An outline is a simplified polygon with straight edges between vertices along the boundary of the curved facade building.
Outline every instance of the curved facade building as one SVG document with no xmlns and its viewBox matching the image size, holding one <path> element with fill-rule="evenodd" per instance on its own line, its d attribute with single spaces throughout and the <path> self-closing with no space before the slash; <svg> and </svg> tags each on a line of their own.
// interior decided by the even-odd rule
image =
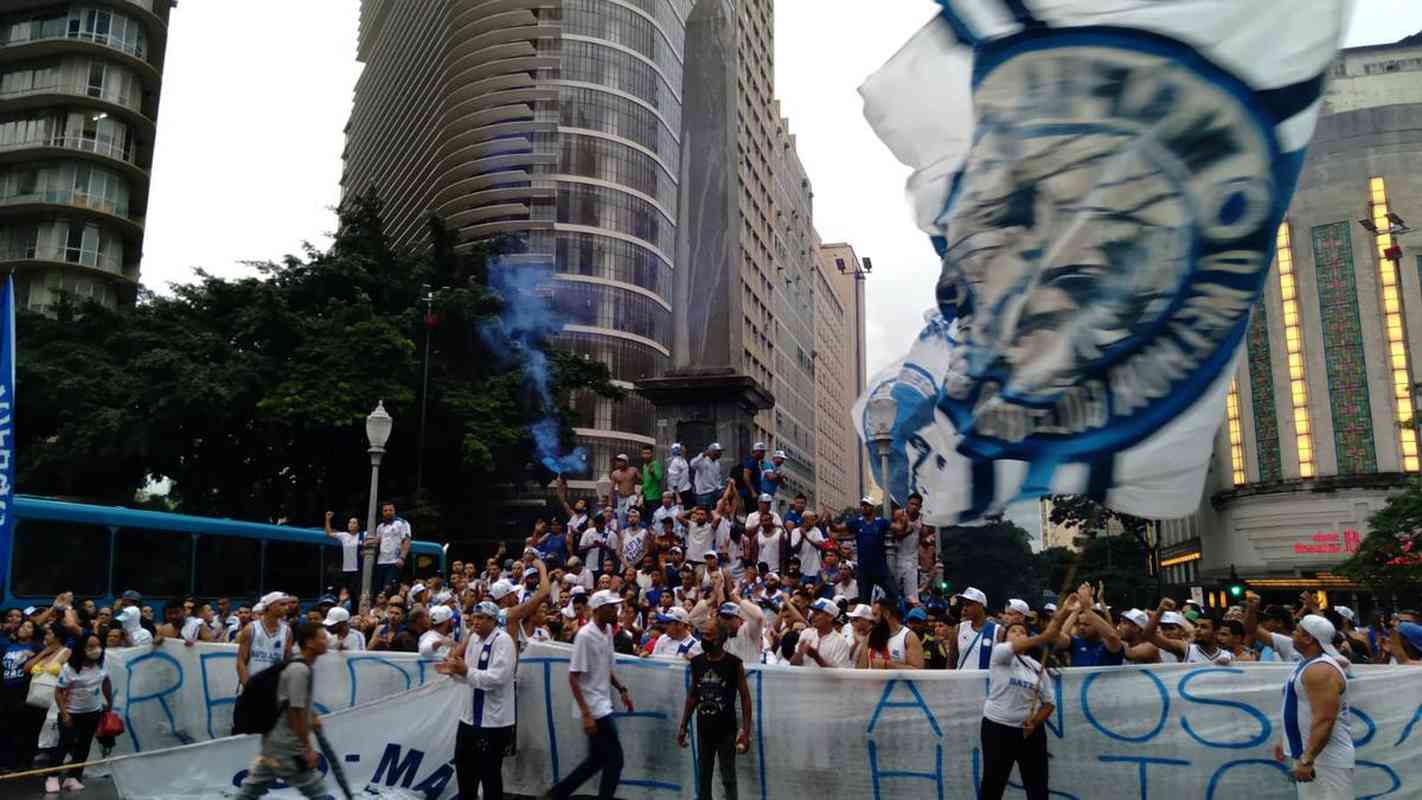
<svg viewBox="0 0 1422 800">
<path fill-rule="evenodd" d="M 15 274 L 18 303 L 33 310 L 47 311 L 63 292 L 112 304 L 131 301 L 137 289 L 170 5 L 166 0 L 92 0 L 70 3 L 11 0 L 0 7 L 0 269 Z"/>
<path fill-rule="evenodd" d="M 1203 526 L 1201 574 L 1226 576 L 1231 566 L 1260 589 L 1296 592 L 1301 588 L 1337 591 L 1348 599 L 1356 589 L 1328 573 L 1368 535 L 1367 518 L 1406 477 L 1418 473 L 1417 402 L 1414 389 L 1422 374 L 1422 234 L 1398 235 L 1399 219 L 1422 227 L 1422 36 L 1396 44 L 1346 50 L 1335 65 L 1315 139 L 1292 206 L 1276 240 L 1276 264 L 1248 330 L 1245 353 L 1228 400 L 1226 424 L 1218 436 L 1212 503 L 1217 524 Z"/>
<path fill-rule="evenodd" d="M 682 73 L 688 0 L 362 0 L 359 57 L 367 65 L 358 82 L 347 134 L 343 190 L 356 193 L 377 186 L 386 205 L 386 228 L 397 244 L 424 245 L 426 211 L 435 210 L 468 242 L 508 233 L 525 241 L 527 253 L 506 263 L 552 264 L 556 269 L 552 303 L 566 323 L 563 346 L 609 365 L 614 379 L 630 390 L 633 381 L 665 372 L 671 357 L 671 307 L 680 167 Z M 589 489 L 618 452 L 635 456 L 640 444 L 654 444 L 652 407 L 631 392 L 617 404 L 589 396 L 576 398 L 580 442 L 590 450 L 593 474 L 575 488 Z"/>
</svg>

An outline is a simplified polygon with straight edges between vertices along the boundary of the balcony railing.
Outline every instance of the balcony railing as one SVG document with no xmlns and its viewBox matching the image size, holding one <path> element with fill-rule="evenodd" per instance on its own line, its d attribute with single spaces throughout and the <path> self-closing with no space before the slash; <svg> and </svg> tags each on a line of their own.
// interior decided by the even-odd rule
<svg viewBox="0 0 1422 800">
<path fill-rule="evenodd" d="M 97 140 L 83 137 L 57 136 L 4 144 L 0 144 L 0 152 L 11 151 L 37 147 L 48 147 L 65 148 L 100 155 L 137 166 L 132 154 L 132 148 L 122 146 L 114 142 L 101 142 Z"/>
<path fill-rule="evenodd" d="M 13 245 L 9 247 L 0 246 L 0 263 L 19 261 L 43 261 L 60 262 L 83 265 L 119 275 L 123 275 L 122 262 L 118 254 L 91 249 L 66 247 L 45 247 Z"/>
<path fill-rule="evenodd" d="M 83 81 L 63 81 L 27 88 L 0 92 L 0 101 L 42 94 L 62 94 L 92 98 L 115 104 L 142 114 L 141 96 L 138 92 L 122 93 L 114 93 L 93 88 Z"/>
<path fill-rule="evenodd" d="M 40 203 L 63 205 L 89 210 L 129 219 L 127 200 L 115 201 L 109 198 L 74 190 L 49 191 L 22 193 L 0 197 L 0 206 Z"/>
<path fill-rule="evenodd" d="M 44 41 L 69 40 L 84 41 L 116 50 L 132 56 L 146 63 L 148 59 L 147 46 L 144 41 L 130 42 L 110 34 L 85 31 L 55 30 L 41 30 L 37 35 L 32 33 L 27 38 L 11 38 L 8 42 L 0 43 L 0 48 L 21 46 Z"/>
</svg>

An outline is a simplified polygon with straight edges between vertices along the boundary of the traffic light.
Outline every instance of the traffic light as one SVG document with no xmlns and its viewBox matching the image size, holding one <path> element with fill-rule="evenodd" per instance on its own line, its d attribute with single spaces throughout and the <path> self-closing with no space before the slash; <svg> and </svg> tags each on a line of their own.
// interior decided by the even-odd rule
<svg viewBox="0 0 1422 800">
<path fill-rule="evenodd" d="M 1247 584 L 1238 576 L 1234 567 L 1232 565 L 1229 580 L 1225 587 L 1226 593 L 1230 602 L 1243 601 L 1245 597 L 1247 589 Z"/>
</svg>

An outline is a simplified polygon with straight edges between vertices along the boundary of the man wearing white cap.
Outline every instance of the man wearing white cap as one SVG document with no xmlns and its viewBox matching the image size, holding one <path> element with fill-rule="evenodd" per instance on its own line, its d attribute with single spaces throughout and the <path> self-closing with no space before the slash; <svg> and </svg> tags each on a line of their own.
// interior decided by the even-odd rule
<svg viewBox="0 0 1422 800">
<path fill-rule="evenodd" d="M 688 507 L 695 502 L 695 496 L 692 490 L 691 472 L 688 461 L 685 457 L 683 446 L 679 443 L 675 443 L 671 445 L 666 467 L 666 489 L 674 493 L 677 505 Z"/>
<path fill-rule="evenodd" d="M 654 657 L 679 657 L 688 661 L 702 652 L 701 643 L 690 633 L 688 612 L 683 608 L 674 606 L 663 613 L 657 615 L 657 620 L 666 625 L 666 632 L 658 638 L 650 655 Z"/>
<path fill-rule="evenodd" d="M 453 610 L 446 606 L 434 606 L 429 612 L 431 627 L 420 635 L 417 652 L 423 657 L 442 661 L 448 656 L 454 644 L 451 634 L 454 614 Z"/>
<path fill-rule="evenodd" d="M 791 665 L 824 668 L 850 668 L 850 642 L 834 630 L 834 623 L 840 612 L 839 606 L 827 598 L 819 598 L 811 604 L 810 626 L 801 632 L 795 655 L 791 659 Z"/>
<path fill-rule="evenodd" d="M 762 524 L 762 520 L 767 517 L 772 518 L 776 527 L 783 527 L 783 522 L 780 516 L 771 509 L 774 497 L 767 493 L 763 493 L 757 498 L 756 509 L 748 514 L 745 521 L 746 531 L 760 531 Z"/>
<path fill-rule="evenodd" d="M 872 608 L 866 604 L 859 604 L 850 609 L 847 615 L 850 621 L 850 627 L 841 633 L 850 645 L 850 657 L 853 663 L 857 663 L 858 652 L 866 645 L 868 635 L 874 624 L 875 620 Z"/>
<path fill-rule="evenodd" d="M 328 611 L 322 623 L 327 632 L 328 648 L 335 651 L 362 651 L 366 649 L 364 636 L 358 631 L 351 628 L 349 622 L 350 616 L 349 612 L 338 606 L 334 606 Z"/>
<path fill-rule="evenodd" d="M 785 481 L 785 475 L 782 471 L 782 467 L 787 458 L 786 452 L 782 450 L 777 450 L 772 454 L 770 464 L 762 464 L 761 479 L 761 490 L 763 494 L 776 495 Z"/>
<path fill-rule="evenodd" d="M 756 664 L 761 663 L 765 622 L 764 612 L 758 605 L 740 595 L 733 582 L 727 582 L 722 572 L 713 582 L 712 604 L 717 608 L 717 616 L 727 627 L 729 635 L 725 643 L 726 650 L 744 663 Z"/>
<path fill-rule="evenodd" d="M 289 658 L 293 647 L 293 639 L 290 628 L 284 619 L 294 599 L 281 592 L 270 592 L 262 597 L 254 609 L 260 616 L 239 633 L 237 640 L 238 648 L 236 667 L 239 686 L 244 686 L 252 676 Z"/>
<path fill-rule="evenodd" d="M 689 462 L 689 468 L 691 473 L 692 489 L 695 494 L 695 505 L 709 511 L 716 503 L 718 496 L 722 493 L 727 481 L 720 461 L 723 450 L 720 444 L 714 442 Z"/>
<path fill-rule="evenodd" d="M 1031 610 L 1029 605 L 1021 599 L 1014 598 L 1009 600 L 1004 610 L 1003 619 L 1006 624 L 1014 624 L 1026 621 L 1027 616 Z"/>
<path fill-rule="evenodd" d="M 454 761 L 461 796 L 474 799 L 477 785 L 482 787 L 482 798 L 504 798 L 501 771 L 502 761 L 515 733 L 515 674 L 517 663 L 516 647 L 511 637 L 497 627 L 499 608 L 487 600 L 473 607 L 471 637 L 434 669 L 467 687 L 468 692 L 461 705 L 460 721 L 456 738 Z"/>
<path fill-rule="evenodd" d="M 1292 635 L 1293 648 L 1303 659 L 1285 683 L 1282 710 L 1282 739 L 1276 742 L 1274 756 L 1280 764 L 1293 759 L 1291 773 L 1296 782 L 1299 800 L 1351 800 L 1356 796 L 1353 787 L 1355 748 L 1348 721 L 1348 677 L 1340 663 L 1344 660 L 1333 644 L 1336 633 L 1334 626 L 1324 616 L 1309 614 L 1299 621 Z"/>
<path fill-rule="evenodd" d="M 951 668 L 962 670 L 987 670 L 990 666 L 991 653 L 997 637 L 997 625 L 986 618 L 987 597 L 982 591 L 970 586 L 958 594 L 961 621 L 957 627 L 956 634 L 950 641 L 949 657 Z"/>
<path fill-rule="evenodd" d="M 535 609 L 547 600 L 551 592 L 546 566 L 542 561 L 535 559 L 533 569 L 537 570 L 539 581 L 537 590 L 526 595 L 521 602 L 518 596 L 517 586 L 507 580 L 500 580 L 491 586 L 489 594 L 494 603 L 501 609 L 502 616 L 498 624 L 513 636 L 517 645 L 522 648 L 527 636 L 523 621 L 532 614 Z"/>
<path fill-rule="evenodd" d="M 1159 663 L 1160 659 L 1159 651 L 1157 647 L 1144 639 L 1144 630 L 1149 620 L 1149 614 L 1139 609 L 1130 609 L 1121 613 L 1117 626 L 1117 632 L 1124 646 L 1126 661 L 1137 664 Z"/>
<path fill-rule="evenodd" d="M 595 774 L 600 773 L 598 800 L 612 800 L 619 784 L 623 763 L 623 753 L 613 720 L 612 689 L 616 690 L 627 712 L 633 712 L 633 705 L 629 690 L 614 675 L 613 627 L 622 599 L 614 592 L 603 590 L 594 593 L 589 602 L 594 622 L 580 628 L 574 638 L 572 654 L 568 669 L 569 683 L 574 702 L 573 710 L 589 740 L 588 754 L 584 761 L 543 796 L 555 800 L 566 800 L 574 791 Z"/>
<path fill-rule="evenodd" d="M 739 465 L 735 475 L 738 493 L 747 512 L 751 509 L 755 498 L 762 494 L 762 475 L 767 447 L 764 442 L 757 442 L 753 444 L 751 452 Z"/>
<path fill-rule="evenodd" d="M 1170 624 L 1183 626 L 1185 618 L 1176 612 L 1174 602 L 1166 597 L 1148 622 L 1143 632 L 1145 639 L 1159 648 L 1163 661 L 1183 663 L 1212 663 L 1224 666 L 1233 663 L 1233 653 L 1219 647 L 1217 635 L 1218 621 L 1212 614 L 1203 614 L 1195 620 L 1193 640 L 1189 641 L 1162 636 L 1157 629 L 1158 625 Z"/>
</svg>

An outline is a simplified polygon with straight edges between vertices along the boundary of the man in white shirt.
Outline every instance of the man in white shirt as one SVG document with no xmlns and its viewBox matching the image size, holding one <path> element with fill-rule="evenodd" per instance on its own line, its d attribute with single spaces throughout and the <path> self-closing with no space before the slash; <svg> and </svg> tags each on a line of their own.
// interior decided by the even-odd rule
<svg viewBox="0 0 1422 800">
<path fill-rule="evenodd" d="M 623 753 L 613 721 L 612 689 L 616 689 L 627 712 L 634 710 L 628 688 L 618 680 L 613 672 L 614 654 L 612 638 L 613 628 L 622 598 L 613 592 L 603 590 L 593 594 L 589 602 L 594 622 L 580 628 L 574 638 L 573 651 L 568 670 L 570 688 L 574 701 L 573 709 L 589 739 L 588 756 L 568 776 L 550 789 L 546 796 L 555 800 L 566 800 L 574 791 L 595 774 L 601 773 L 598 797 L 602 800 L 611 800 L 618 787 L 623 764 Z"/>
<path fill-rule="evenodd" d="M 472 612 L 472 634 L 466 644 L 437 666 L 435 670 L 468 687 L 468 693 L 462 703 L 454 759 L 461 797 L 475 798 L 476 786 L 482 786 L 482 797 L 503 798 L 501 767 L 502 760 L 515 733 L 515 677 L 517 658 L 514 640 L 497 626 L 498 606 L 486 601 L 476 605 Z"/>
<path fill-rule="evenodd" d="M 680 519 L 683 513 L 683 506 L 677 501 L 675 492 L 669 489 L 663 492 L 661 504 L 652 513 L 652 530 L 661 532 L 664 525 L 663 520 L 669 518 L 673 521 L 673 531 L 678 538 L 685 538 L 685 529 Z"/>
<path fill-rule="evenodd" d="M 443 661 L 449 654 L 454 644 L 451 634 L 454 614 L 453 610 L 446 606 L 436 606 L 429 611 L 431 627 L 419 636 L 418 651 L 421 657 Z"/>
<path fill-rule="evenodd" d="M 595 579 L 590 570 L 585 568 L 581 559 L 575 556 L 568 559 L 566 571 L 563 577 L 564 583 L 570 587 L 575 586 L 580 586 L 590 593 L 595 586 Z"/>
<path fill-rule="evenodd" d="M 335 531 L 332 526 L 334 511 L 326 511 L 324 529 L 327 536 L 332 538 L 341 546 L 342 558 L 342 585 L 347 591 L 352 599 L 352 608 L 360 609 L 361 580 L 359 568 L 359 552 L 364 536 L 360 529 L 360 521 L 355 517 L 348 518 L 345 531 Z"/>
<path fill-rule="evenodd" d="M 722 446 L 718 443 L 711 443 L 702 454 L 698 454 L 689 464 L 691 473 L 692 489 L 696 496 L 695 504 L 708 510 L 712 507 L 721 493 L 726 480 L 720 460 L 722 455 Z"/>
<path fill-rule="evenodd" d="M 826 540 L 824 532 L 817 527 L 817 514 L 812 511 L 805 511 L 797 528 L 791 531 L 789 544 L 791 553 L 800 558 L 802 582 L 813 586 L 818 583 L 821 570 L 821 550 Z"/>
<path fill-rule="evenodd" d="M 327 632 L 328 644 L 328 649 L 337 652 L 357 652 L 365 650 L 365 640 L 363 635 L 360 631 L 352 629 L 349 624 L 350 614 L 343 608 L 338 606 L 330 609 L 323 622 Z"/>
<path fill-rule="evenodd" d="M 666 479 L 666 488 L 674 493 L 678 505 L 686 506 L 695 503 L 695 497 L 692 491 L 692 484 L 690 466 L 683 454 L 683 446 L 679 443 L 674 443 L 671 447 L 665 475 Z"/>
<path fill-rule="evenodd" d="M 811 604 L 811 626 L 801 631 L 796 653 L 791 659 L 791 665 L 824 668 L 849 668 L 852 664 L 850 657 L 850 642 L 834 630 L 834 623 L 840 612 L 839 608 L 832 600 L 821 598 Z"/>
<path fill-rule="evenodd" d="M 767 565 L 772 573 L 778 573 L 782 568 L 782 546 L 786 540 L 785 532 L 776 519 L 771 516 L 763 516 L 758 520 L 759 524 L 756 528 L 746 528 L 756 532 L 756 550 L 758 561 Z"/>
<path fill-rule="evenodd" d="M 775 499 L 769 494 L 761 494 L 758 499 L 757 510 L 751 512 L 747 515 L 745 525 L 748 531 L 758 531 L 762 528 L 764 519 L 768 517 L 774 520 L 774 527 L 783 528 L 783 522 L 780 516 L 771 510 L 771 505 Z"/>
<path fill-rule="evenodd" d="M 605 560 L 617 556 L 620 544 L 617 533 L 608 526 L 607 514 L 598 514 L 593 517 L 591 524 L 585 528 L 578 546 L 578 550 L 593 571 L 601 571 Z"/>
<path fill-rule="evenodd" d="M 408 522 L 397 516 L 394 504 L 387 502 L 382 507 L 382 522 L 377 525 L 375 531 L 378 550 L 374 592 L 385 591 L 391 583 L 398 582 L 403 572 L 411 545 L 412 531 Z"/>
<path fill-rule="evenodd" d="M 702 652 L 701 644 L 690 632 L 688 612 L 683 608 L 674 606 L 664 613 L 657 616 L 657 620 L 666 625 L 666 632 L 658 638 L 650 655 L 656 657 L 679 657 L 688 661 Z"/>
</svg>

